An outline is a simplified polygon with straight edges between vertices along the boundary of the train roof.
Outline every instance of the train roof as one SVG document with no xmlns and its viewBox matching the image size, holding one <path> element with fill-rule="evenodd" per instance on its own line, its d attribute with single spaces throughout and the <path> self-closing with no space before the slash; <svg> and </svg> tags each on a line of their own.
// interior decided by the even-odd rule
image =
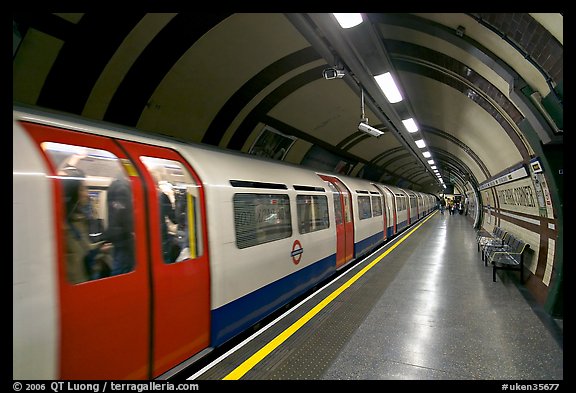
<svg viewBox="0 0 576 393">
<path fill-rule="evenodd" d="M 13 109 L 13 116 L 15 120 L 27 121 L 95 134 L 161 146 L 177 150 L 191 163 L 203 180 L 215 184 L 228 184 L 230 179 L 266 183 L 271 183 L 269 179 L 278 179 L 278 184 L 285 184 L 290 188 L 295 185 L 320 187 L 325 184 L 316 174 L 325 174 L 341 178 L 358 185 L 362 184 L 365 186 L 371 183 L 382 184 L 365 179 L 319 170 L 269 158 L 256 156 L 241 152 L 195 142 L 188 141 L 174 137 L 146 131 L 131 127 L 122 126 L 112 123 L 88 119 L 84 117 L 41 108 L 14 104 Z M 384 184 L 394 191 L 400 188 Z"/>
</svg>

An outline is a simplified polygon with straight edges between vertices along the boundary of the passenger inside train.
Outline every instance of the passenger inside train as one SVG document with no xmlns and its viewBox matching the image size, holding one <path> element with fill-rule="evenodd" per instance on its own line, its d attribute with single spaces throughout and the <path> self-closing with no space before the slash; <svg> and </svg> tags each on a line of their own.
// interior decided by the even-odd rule
<svg viewBox="0 0 576 393">
<path fill-rule="evenodd" d="M 61 180 L 65 215 L 66 272 L 68 279 L 71 283 L 79 283 L 133 271 L 135 263 L 133 224 L 132 194 L 129 180 L 117 158 L 101 150 L 56 143 L 44 143 L 43 148 L 55 167 L 61 168 L 58 172 Z"/>
<path fill-rule="evenodd" d="M 89 231 L 89 221 L 94 220 L 92 216 L 88 189 L 85 183 L 85 174 L 77 168 L 69 166 L 61 170 L 65 209 L 66 255 L 66 271 L 68 279 L 71 283 L 78 283 L 109 276 L 111 271 L 110 255 L 109 253 L 112 247 L 111 243 L 102 241 L 96 242 L 91 242 Z"/>
<path fill-rule="evenodd" d="M 103 237 L 114 245 L 111 275 L 131 272 L 134 268 L 135 260 L 133 218 L 132 211 L 133 211 L 130 182 L 122 173 L 111 183 L 107 191 L 108 227 Z"/>
<path fill-rule="evenodd" d="M 148 159 L 143 161 L 149 168 L 155 184 L 159 202 L 162 248 L 165 263 L 172 263 L 181 261 L 190 258 L 190 251 L 188 241 L 186 188 L 176 183 L 169 174 L 168 164 L 158 159 L 151 161 Z"/>
</svg>

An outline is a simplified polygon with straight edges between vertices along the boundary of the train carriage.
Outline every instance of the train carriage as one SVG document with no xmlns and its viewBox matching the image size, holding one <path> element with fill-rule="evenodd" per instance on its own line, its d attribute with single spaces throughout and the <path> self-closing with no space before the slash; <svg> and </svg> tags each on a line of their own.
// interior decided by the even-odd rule
<svg viewBox="0 0 576 393">
<path fill-rule="evenodd" d="M 367 253 L 384 240 L 384 224 L 382 206 L 382 197 L 378 190 L 370 181 L 362 179 L 356 178 L 343 177 L 342 180 L 351 192 L 354 220 L 354 257 L 358 258 Z"/>
<path fill-rule="evenodd" d="M 393 195 L 394 201 L 396 220 L 395 219 L 396 227 L 396 234 L 405 229 L 409 226 L 409 215 L 408 211 L 409 207 L 408 201 L 408 197 L 404 190 L 398 187 L 387 185 L 383 186 Z"/>
<path fill-rule="evenodd" d="M 237 335 L 408 227 L 408 199 L 404 189 L 329 173 L 318 173 L 305 168 L 147 134 L 136 130 L 52 113 L 20 109 L 14 111 L 13 140 L 13 343 L 13 379 L 151 379 L 196 360 Z M 70 245 L 81 238 L 69 211 L 84 216 L 87 230 L 86 244 L 98 257 L 75 258 Z M 89 202 L 77 211 L 78 202 L 69 196 L 72 184 Z M 424 217 L 425 207 L 415 220 Z"/>
<path fill-rule="evenodd" d="M 425 202 L 425 207 L 426 207 L 425 211 L 425 215 L 427 215 L 431 213 L 437 206 L 437 198 L 431 195 L 425 194 L 423 194 L 423 195 Z"/>
<path fill-rule="evenodd" d="M 421 193 L 417 192 L 415 192 L 417 204 L 417 220 L 421 219 L 424 215 L 424 201 Z"/>
<path fill-rule="evenodd" d="M 383 207 L 385 230 L 385 239 L 391 238 L 397 234 L 397 220 L 396 199 L 394 193 L 387 187 L 383 185 L 379 184 L 374 184 L 375 186 L 383 196 Z"/>
<path fill-rule="evenodd" d="M 406 195 L 408 220 L 407 225 L 411 225 L 418 220 L 418 210 L 417 197 L 415 192 L 411 190 L 402 190 L 405 195 Z"/>
<path fill-rule="evenodd" d="M 334 215 L 328 213 L 334 210 L 333 198 L 328 197 L 326 185 L 319 176 L 308 170 L 301 168 L 258 159 L 248 159 L 243 155 L 188 146 L 182 152 L 199 171 L 206 184 L 208 199 L 207 214 L 209 218 L 208 233 L 211 240 L 212 314 L 211 345 L 217 346 L 244 330 L 330 275 L 335 272 L 335 250 L 336 244 Z"/>
</svg>

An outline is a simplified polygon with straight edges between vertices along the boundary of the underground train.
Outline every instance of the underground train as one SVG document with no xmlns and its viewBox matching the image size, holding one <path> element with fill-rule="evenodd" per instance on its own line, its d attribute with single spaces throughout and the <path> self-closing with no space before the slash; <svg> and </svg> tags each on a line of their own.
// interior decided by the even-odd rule
<svg viewBox="0 0 576 393">
<path fill-rule="evenodd" d="M 330 173 L 200 145 L 70 116 L 14 106 L 13 119 L 13 379 L 91 379 L 132 380 L 158 378 L 209 353 L 393 237 L 436 209 L 435 196 L 352 177 Z"/>
</svg>

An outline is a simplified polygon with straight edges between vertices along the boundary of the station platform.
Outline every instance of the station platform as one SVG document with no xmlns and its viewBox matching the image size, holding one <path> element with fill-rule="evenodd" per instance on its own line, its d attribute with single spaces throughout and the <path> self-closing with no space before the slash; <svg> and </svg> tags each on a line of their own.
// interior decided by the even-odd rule
<svg viewBox="0 0 576 393">
<path fill-rule="evenodd" d="M 469 216 L 442 214 L 436 211 L 415 227 L 409 229 L 368 257 L 344 271 L 336 278 L 263 324 L 259 328 L 229 346 L 207 356 L 203 363 L 174 375 L 171 380 L 373 380 L 534 380 L 563 381 L 563 324 L 550 317 L 532 300 L 527 290 L 518 283 L 518 272 L 498 271 L 497 282 L 492 282 L 492 268 L 484 266 L 476 245 L 476 233 Z"/>
</svg>

